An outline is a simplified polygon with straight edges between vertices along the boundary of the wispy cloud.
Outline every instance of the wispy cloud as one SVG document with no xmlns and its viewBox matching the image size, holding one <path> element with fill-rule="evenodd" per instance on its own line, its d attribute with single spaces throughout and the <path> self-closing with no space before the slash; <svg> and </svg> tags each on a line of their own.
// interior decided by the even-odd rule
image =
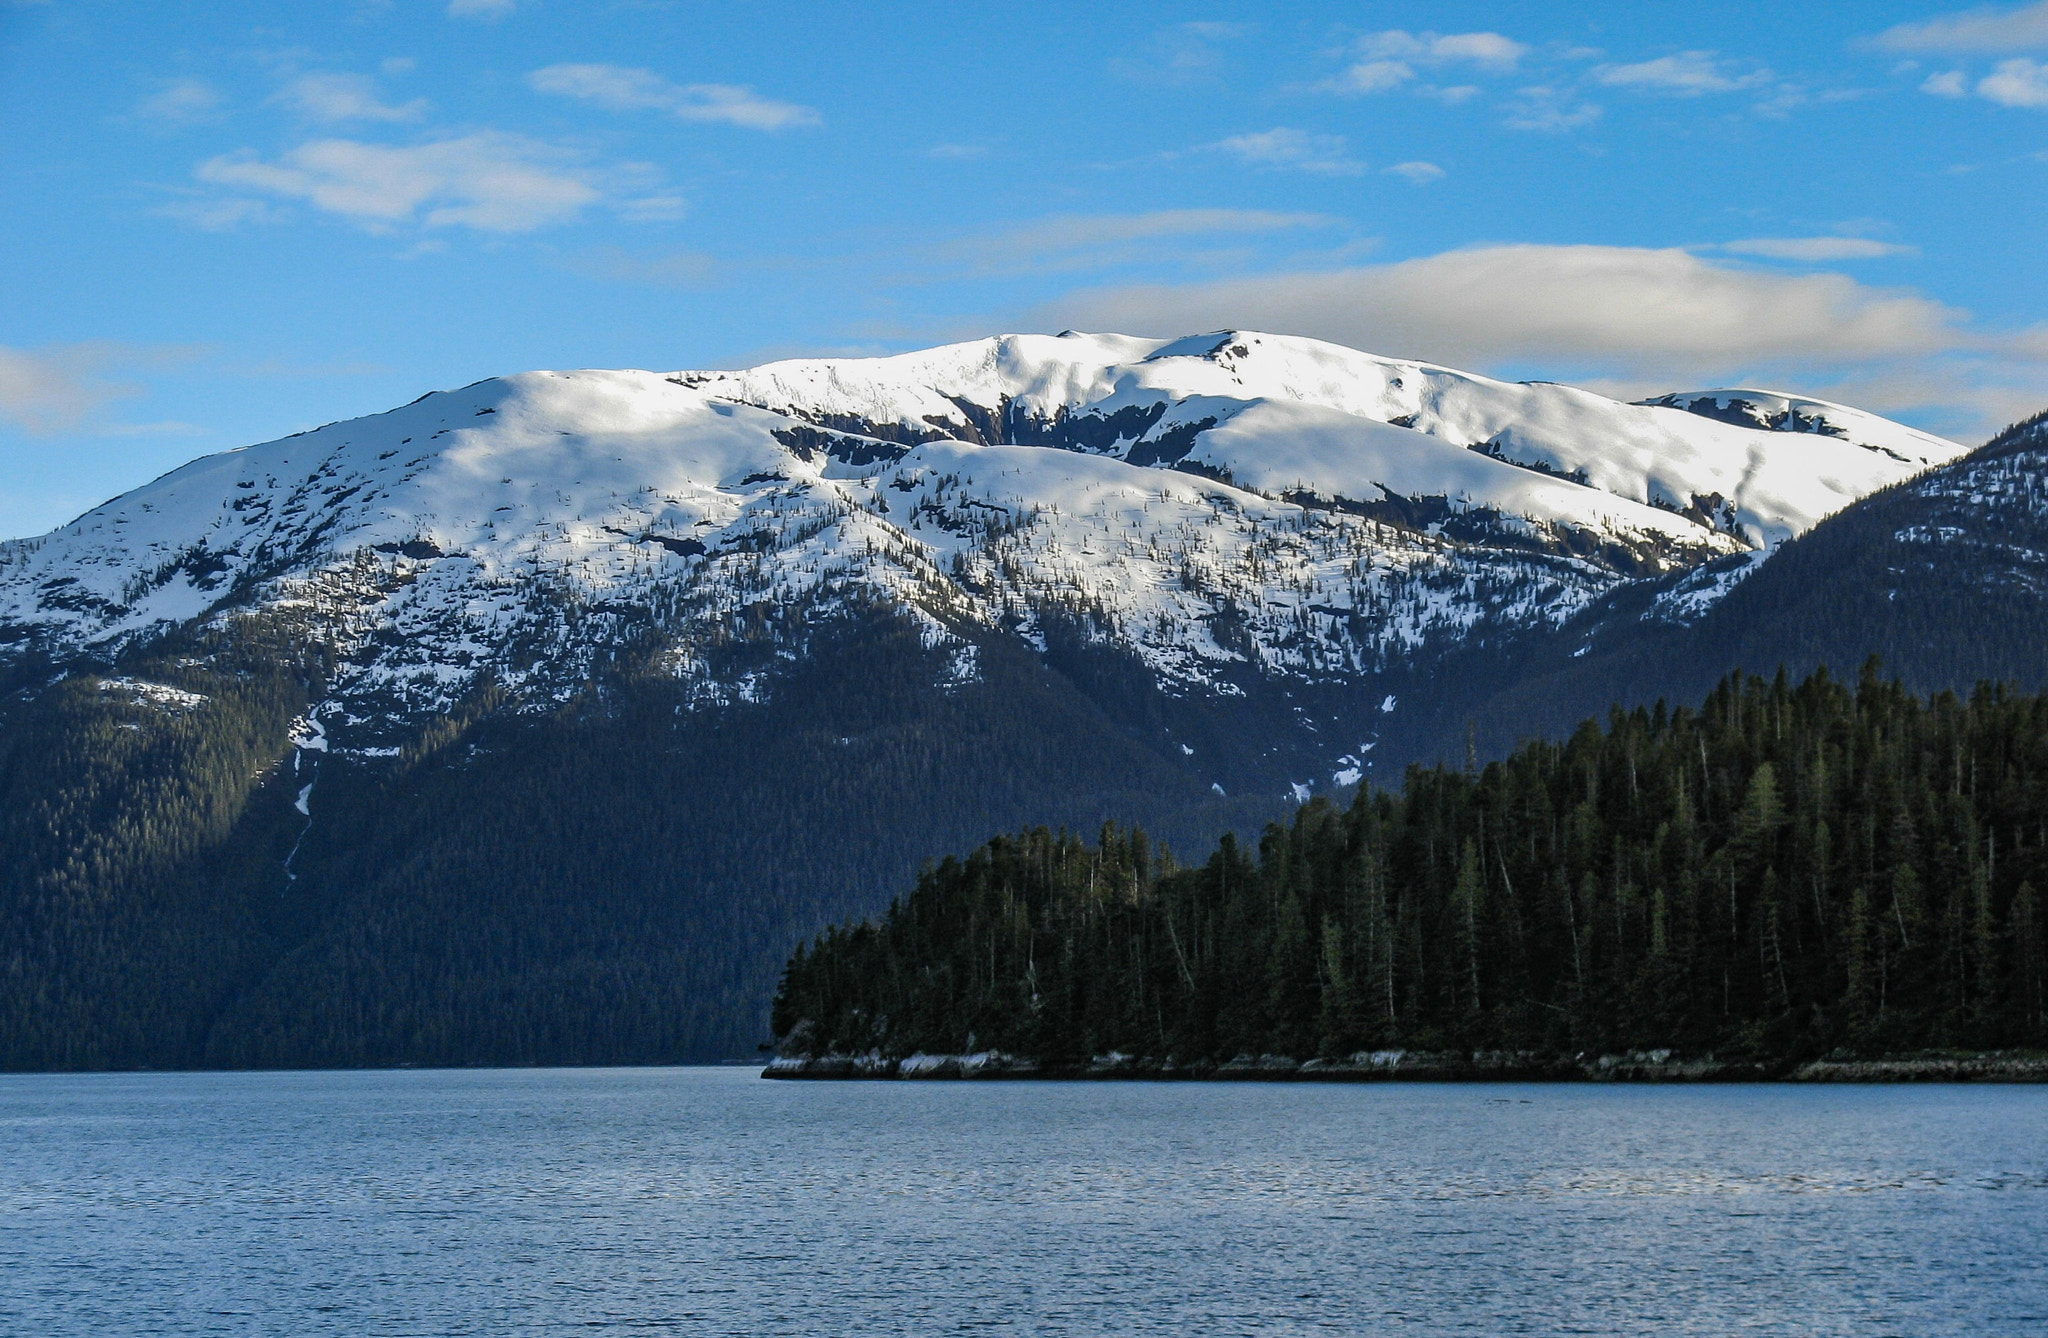
<svg viewBox="0 0 2048 1338">
<path fill-rule="evenodd" d="M 1918 254 L 1918 248 L 1861 237 L 1821 236 L 1789 238 L 1754 238 L 1723 243 L 1712 249 L 1731 254 L 1808 263 L 1820 263 L 1883 258 Z"/>
<path fill-rule="evenodd" d="M 354 120 L 384 122 L 414 121 L 424 115 L 428 105 L 423 98 L 401 104 L 383 102 L 375 81 L 361 74 L 331 73 L 306 73 L 294 79 L 276 95 L 275 101 L 290 108 L 306 119 L 330 124 Z"/>
<path fill-rule="evenodd" d="M 1121 287 L 1077 293 L 1047 308 L 1044 323 L 1155 332 L 1240 326 L 1314 335 L 1373 350 L 1479 366 L 1531 361 L 1566 370 L 1705 376 L 1768 365 L 1843 366 L 1878 360 L 1916 359 L 1973 345 L 1961 312 L 1915 293 L 1869 287 L 1841 274 L 1789 274 L 1720 265 L 1684 250 L 1589 246 L 1507 245 L 1456 251 L 1390 264 L 1243 278 L 1213 283 Z"/>
<path fill-rule="evenodd" d="M 112 424 L 98 419 L 100 412 L 115 401 L 141 393 L 127 377 L 152 367 L 160 368 L 189 358 L 199 351 L 189 347 L 132 345 L 108 340 L 25 348 L 0 345 L 0 420 L 39 435 L 87 427 L 98 435 L 132 435 L 163 431 L 166 424 Z"/>
<path fill-rule="evenodd" d="M 1232 136 L 1205 147 L 1226 154 L 1252 166 L 1327 175 L 1356 175 L 1366 170 L 1365 164 L 1350 158 L 1344 136 L 1318 134 L 1288 127 L 1277 127 L 1269 130 Z"/>
<path fill-rule="evenodd" d="M 170 81 L 136 107 L 136 115 L 143 120 L 168 125 L 189 125 L 218 120 L 223 102 L 221 95 L 206 81 L 195 78 L 178 78 Z"/>
<path fill-rule="evenodd" d="M 105 380 L 100 373 L 110 358 L 104 346 L 76 345 L 32 350 L 0 346 L 0 419 L 32 432 L 45 433 L 73 426 L 89 413 L 113 399 L 134 391 Z"/>
<path fill-rule="evenodd" d="M 1494 32 L 1446 34 L 1389 30 L 1366 35 L 1352 45 L 1353 60 L 1340 73 L 1318 86 L 1324 91 L 1352 97 L 1382 93 L 1412 85 L 1419 77 L 1418 69 L 1462 65 L 1501 71 L 1512 70 L 1530 50 L 1527 45 Z M 1457 101 L 1478 91 L 1465 84 L 1449 91 L 1422 84 L 1417 92 L 1450 92 Z"/>
<path fill-rule="evenodd" d="M 1695 50 L 1660 57 L 1639 63 L 1600 66 L 1593 73 L 1594 80 L 1606 86 L 1687 96 L 1733 92 L 1770 83 L 1772 76 L 1766 71 L 1753 71 L 1741 74 L 1732 73 L 1714 52 Z"/>
<path fill-rule="evenodd" d="M 1244 36 L 1249 30 L 1247 25 L 1227 22 L 1201 21 L 1175 24 L 1152 33 L 1137 49 L 1109 61 L 1111 70 L 1138 83 L 1175 86 L 1212 82 L 1220 77 L 1225 67 L 1224 44 Z"/>
<path fill-rule="evenodd" d="M 1432 64 L 1466 62 L 1512 68 L 1531 50 L 1527 45 L 1494 32 L 1473 32 L 1454 34 L 1426 32 L 1417 35 L 1404 30 L 1388 30 L 1367 35 L 1358 41 L 1357 50 L 1366 60 L 1393 59 Z"/>
<path fill-rule="evenodd" d="M 1358 96 L 1386 92 L 1403 86 L 1415 78 L 1415 69 L 1406 62 L 1395 60 L 1371 60 L 1354 63 L 1321 86 L 1325 91 L 1346 95 Z"/>
<path fill-rule="evenodd" d="M 451 17 L 494 21 L 508 16 L 516 7 L 515 0 L 450 0 L 446 11 Z"/>
<path fill-rule="evenodd" d="M 263 224 L 279 221 L 281 216 L 277 207 L 269 201 L 244 197 L 215 195 L 192 190 L 178 192 L 178 197 L 152 210 L 155 215 L 175 220 L 205 231 L 221 232 L 234 230 L 246 224 Z"/>
<path fill-rule="evenodd" d="M 1878 47 L 1892 51 L 1915 52 L 2000 53 L 2048 49 L 2048 0 L 2037 1 L 2017 8 L 1979 8 L 1914 23 L 1901 24 L 1884 31 L 1873 40 Z"/>
<path fill-rule="evenodd" d="M 408 147 L 385 146 L 343 139 L 315 139 L 268 162 L 249 151 L 209 159 L 195 172 L 200 181 L 300 202 L 378 232 L 417 222 L 429 227 L 462 226 L 488 232 L 517 233 L 571 220 L 604 196 L 593 175 L 568 152 L 541 142 L 495 132 L 482 132 Z"/>
<path fill-rule="evenodd" d="M 1212 282 L 1101 287 L 1076 292 L 1032 312 L 1029 324 L 1167 335 L 1200 329 L 1243 328 L 1310 335 L 1365 349 L 1512 375 L 1539 375 L 1648 393 L 1656 389 L 1754 380 L 1798 386 L 1885 412 L 1912 413 L 1954 435 L 1988 432 L 2048 401 L 2048 329 L 1999 332 L 1975 326 L 1967 313 L 1908 289 L 1871 286 L 1838 272 L 1788 273 L 1721 262 L 1684 250 L 1591 246 L 1504 245 L 1449 252 L 1388 264 L 1287 272 Z"/>
<path fill-rule="evenodd" d="M 1416 185 L 1423 185 L 1443 178 L 1446 174 L 1444 169 L 1433 163 L 1419 160 L 1397 163 L 1383 170 L 1388 174 L 1399 176 Z"/>
<path fill-rule="evenodd" d="M 774 131 L 821 124 L 819 114 L 809 107 L 761 96 L 748 87 L 722 84 L 676 84 L 649 70 L 601 64 L 560 64 L 533 71 L 527 82 L 539 92 L 581 99 L 612 110 L 660 110 L 690 121 L 724 123 L 755 130 Z"/>
<path fill-rule="evenodd" d="M 1549 85 L 1534 85 L 1518 89 L 1508 108 L 1505 123 L 1509 128 L 1544 133 L 1561 133 L 1583 128 L 1597 122 L 1604 114 L 1601 106 L 1586 99 L 1572 88 Z"/>
<path fill-rule="evenodd" d="M 1707 50 L 1684 50 L 1637 61 L 1603 60 L 1605 52 L 1553 43 L 1535 46 L 1495 32 L 1439 33 L 1391 30 L 1366 35 L 1344 50 L 1350 62 L 1335 75 L 1311 86 L 1317 91 L 1347 96 L 1399 93 L 1427 97 L 1455 105 L 1488 98 L 1503 76 L 1518 76 L 1516 83 L 1500 90 L 1499 106 L 1506 127 L 1555 134 L 1583 129 L 1603 119 L 1602 93 L 1619 92 L 1690 97 L 1750 92 L 1755 114 L 1781 117 L 1804 103 L 1832 97 L 1784 82 L 1770 70 Z"/>
<path fill-rule="evenodd" d="M 1138 214 L 1056 216 L 981 237 L 962 239 L 944 250 L 943 256 L 981 274 L 1075 271 L 1104 268 L 1137 260 L 1156 258 L 1158 244 L 1169 239 L 1255 235 L 1335 226 L 1339 221 L 1321 214 L 1211 208 L 1158 211 Z"/>
</svg>

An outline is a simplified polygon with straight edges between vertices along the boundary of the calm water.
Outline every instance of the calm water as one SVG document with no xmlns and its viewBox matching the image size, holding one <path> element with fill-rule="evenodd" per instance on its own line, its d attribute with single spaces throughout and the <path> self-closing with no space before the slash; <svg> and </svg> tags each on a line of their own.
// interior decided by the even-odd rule
<svg viewBox="0 0 2048 1338">
<path fill-rule="evenodd" d="M 10 1334 L 526 1334 L 616 1329 L 662 1333 L 1639 1334 L 2048 1334 L 2048 1088 L 1989 1088 L 826 1084 L 760 1082 L 749 1069 L 314 1074 L 0 1077 L 0 1330 Z"/>
</svg>

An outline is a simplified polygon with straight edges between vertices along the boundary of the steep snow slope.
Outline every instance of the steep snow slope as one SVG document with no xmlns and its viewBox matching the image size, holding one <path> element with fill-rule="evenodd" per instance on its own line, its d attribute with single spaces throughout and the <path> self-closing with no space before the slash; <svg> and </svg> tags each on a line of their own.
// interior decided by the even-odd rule
<svg viewBox="0 0 2048 1338">
<path fill-rule="evenodd" d="M 1707 392 L 1629 406 L 1566 385 L 1510 384 L 1423 363 L 1382 358 L 1314 340 L 1240 332 L 1161 341 L 1068 333 L 1058 336 L 1013 336 L 888 358 L 785 362 L 693 382 L 736 399 L 815 421 L 852 421 L 906 440 L 934 434 L 1079 446 L 1150 464 L 1188 460 L 1257 470 L 1270 482 L 1302 484 L 1326 495 L 1358 496 L 1368 488 L 1355 455 L 1340 448 L 1291 459 L 1297 478 L 1243 456 L 1212 458 L 1207 439 L 1175 431 L 1213 418 L 1221 422 L 1258 403 L 1279 402 L 1416 431 L 1438 442 L 1586 483 L 1620 498 L 1679 511 L 1732 509 L 1732 520 L 1758 545 L 1784 539 L 1877 487 L 1961 454 L 1958 445 L 1842 406 L 1745 392 Z M 1586 500 L 1528 491 L 1530 485 L 1502 474 L 1466 491 L 1471 501 L 1543 519 L 1585 520 Z M 1456 482 L 1436 475 L 1446 457 L 1415 454 L 1411 480 L 1425 493 L 1456 495 Z M 1706 411 L 1711 396 L 1747 395 L 1762 408 L 1752 417 L 1733 407 L 1717 417 Z M 1632 514 L 1624 523 L 1656 531 L 1659 523 Z"/>
<path fill-rule="evenodd" d="M 1766 390 L 1734 388 L 1671 393 L 1640 402 L 1643 406 L 1675 408 L 1739 427 L 1826 436 L 1885 453 L 1902 462 L 1929 465 L 1953 457 L 1952 443 L 1863 411 L 1827 401 Z"/>
<path fill-rule="evenodd" d="M 2036 691 L 2048 684 L 2048 414 L 2016 425 L 1968 455 L 1844 509 L 1760 563 L 1751 555 L 1716 561 L 1658 588 L 1618 589 L 1487 693 L 1469 694 L 1459 702 L 1458 734 L 1474 729 L 1481 750 L 1506 748 L 1522 737 L 1562 730 L 1613 705 L 1695 699 L 1735 668 L 1768 676 L 1780 667 L 1795 681 L 1821 666 L 1850 681 L 1872 655 L 1916 693 L 1970 692 L 1986 680 Z"/>
<path fill-rule="evenodd" d="M 1560 385 L 1514 385 L 1296 338 L 1234 333 L 1171 341 L 1081 335 L 1001 337 L 890 358 L 792 361 L 734 373 L 532 372 L 426 396 L 403 409 L 196 461 L 41 538 L 0 545 L 0 653 L 107 654 L 150 631 L 218 610 L 253 606 L 293 610 L 340 652 L 332 720 L 368 747 L 386 725 L 444 708 L 487 677 L 535 704 L 563 698 L 622 646 L 649 651 L 707 706 L 772 692 L 776 661 L 802 655 L 813 631 L 849 601 L 890 600 L 924 622 L 928 644 L 953 646 L 956 675 L 973 676 L 977 639 L 1010 635 L 1040 646 L 1047 617 L 1080 622 L 1095 641 L 1134 654 L 1170 690 L 1240 694 L 1259 681 L 1352 682 L 1457 643 L 1522 636 L 1556 626 L 1623 581 L 1675 574 L 1800 533 L 1847 501 L 1960 452 L 1959 447 L 1832 405 L 1743 394 L 1704 391 L 1683 406 L 1622 404 Z"/>
</svg>

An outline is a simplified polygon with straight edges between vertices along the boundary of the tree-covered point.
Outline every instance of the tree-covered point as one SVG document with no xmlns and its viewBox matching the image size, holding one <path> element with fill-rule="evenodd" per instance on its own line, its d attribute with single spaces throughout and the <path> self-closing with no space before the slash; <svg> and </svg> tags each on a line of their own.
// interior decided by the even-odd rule
<svg viewBox="0 0 2048 1338">
<path fill-rule="evenodd" d="M 788 962 L 772 1021 L 785 1054 L 1005 1051 L 1056 1065 L 1110 1052 L 1195 1063 L 1246 1055 L 1333 1056 L 1382 1047 L 1579 1051 L 1662 1047 L 1764 1058 L 1946 1046 L 2038 1046 L 2048 1043 L 2048 980 L 2041 889 L 2048 888 L 2048 700 L 1991 687 L 1920 701 L 1870 666 L 1853 688 L 1820 673 L 1798 685 L 1731 676 L 1697 709 L 1616 711 L 1560 743 L 1532 742 L 1485 769 L 1411 768 L 1400 792 L 1365 790 L 1347 810 L 1318 799 L 1266 832 L 1255 855 L 1227 836 L 1200 867 L 1177 868 L 1138 832 L 1105 829 L 1096 845 L 1038 829 L 929 868 L 880 920 L 829 930 Z"/>
</svg>

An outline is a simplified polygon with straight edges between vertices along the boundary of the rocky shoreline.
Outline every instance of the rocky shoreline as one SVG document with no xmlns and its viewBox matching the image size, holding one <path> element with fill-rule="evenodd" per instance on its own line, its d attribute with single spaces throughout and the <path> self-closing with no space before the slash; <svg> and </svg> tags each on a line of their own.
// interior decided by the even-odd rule
<svg viewBox="0 0 2048 1338">
<path fill-rule="evenodd" d="M 1380 1050 L 1334 1060 L 1242 1055 L 1226 1063 L 1188 1063 L 1111 1053 L 1082 1064 L 1044 1064 L 1035 1059 L 991 1051 L 968 1054 L 916 1054 L 894 1059 L 877 1053 L 780 1056 L 770 1061 L 760 1076 L 771 1080 L 1180 1080 L 1352 1082 L 1392 1081 L 1737 1082 L 2048 1082 L 2048 1053 L 2014 1051 L 1942 1052 L 1863 1058 L 1833 1057 L 1802 1061 L 1723 1060 L 1659 1050 L 1597 1055 L 1495 1051 L 1468 1052 Z"/>
</svg>

